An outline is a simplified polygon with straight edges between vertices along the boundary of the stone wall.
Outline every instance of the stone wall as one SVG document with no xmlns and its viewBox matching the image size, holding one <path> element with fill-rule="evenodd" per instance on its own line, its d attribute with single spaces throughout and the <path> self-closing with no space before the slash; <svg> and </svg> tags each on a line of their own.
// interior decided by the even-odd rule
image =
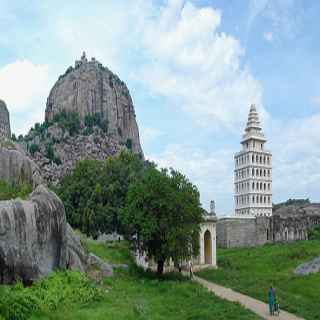
<svg viewBox="0 0 320 320">
<path fill-rule="evenodd" d="M 241 247 L 248 247 L 262 245 L 268 243 L 286 242 L 300 240 L 306 240 L 308 237 L 308 230 L 320 224 L 320 204 L 311 204 L 300 207 L 298 206 L 286 206 L 274 212 L 272 217 L 243 217 L 233 216 L 220 218 L 217 223 L 217 245 L 224 248 Z"/>
</svg>

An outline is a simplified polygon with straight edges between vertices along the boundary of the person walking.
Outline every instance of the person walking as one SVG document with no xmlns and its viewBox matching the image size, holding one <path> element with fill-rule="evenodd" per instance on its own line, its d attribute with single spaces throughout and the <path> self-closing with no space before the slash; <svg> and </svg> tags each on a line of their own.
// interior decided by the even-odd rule
<svg viewBox="0 0 320 320">
<path fill-rule="evenodd" d="M 274 295 L 275 292 L 272 286 L 270 286 L 268 293 L 269 309 L 271 317 L 273 314 L 274 316 L 274 301 L 275 303 L 274 298 L 275 298 Z"/>
</svg>

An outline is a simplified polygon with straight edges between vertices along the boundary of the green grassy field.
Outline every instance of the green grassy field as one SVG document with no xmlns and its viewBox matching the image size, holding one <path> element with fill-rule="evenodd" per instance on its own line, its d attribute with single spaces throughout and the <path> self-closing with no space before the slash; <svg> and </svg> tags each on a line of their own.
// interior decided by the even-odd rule
<svg viewBox="0 0 320 320">
<path fill-rule="evenodd" d="M 116 271 L 114 277 L 105 279 L 97 286 L 82 273 L 67 271 L 53 273 L 47 278 L 36 283 L 32 286 L 25 288 L 20 284 L 12 287 L 8 286 L 0 286 L 0 320 L 25 320 L 29 319 L 36 320 L 85 320 L 89 319 L 98 320 L 176 320 L 180 319 L 189 320 L 250 320 L 260 319 L 256 315 L 237 304 L 228 302 L 218 298 L 199 285 L 178 274 L 169 274 L 161 281 L 152 273 L 146 273 L 133 265 L 126 242 L 106 244 L 100 244 L 92 240 L 85 240 L 85 247 L 110 263 L 125 263 L 129 265 L 129 269 Z"/>
<path fill-rule="evenodd" d="M 320 319 L 320 273 L 307 276 L 296 276 L 293 272 L 294 268 L 300 264 L 320 255 L 320 240 L 315 240 L 311 241 L 303 241 L 282 245 L 267 245 L 255 248 L 239 249 L 218 249 L 218 262 L 219 268 L 216 270 L 203 270 L 197 274 L 206 279 L 231 288 L 248 295 L 267 302 L 267 290 L 271 283 L 275 286 L 279 302 L 281 308 L 310 320 Z"/>
</svg>

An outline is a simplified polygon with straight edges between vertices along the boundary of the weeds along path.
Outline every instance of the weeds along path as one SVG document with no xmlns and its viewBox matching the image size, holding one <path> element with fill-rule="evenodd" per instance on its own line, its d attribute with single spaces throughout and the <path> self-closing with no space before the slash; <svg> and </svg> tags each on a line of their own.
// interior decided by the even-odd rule
<svg viewBox="0 0 320 320">
<path fill-rule="evenodd" d="M 212 292 L 219 297 L 227 300 L 233 302 L 239 303 L 247 309 L 252 311 L 264 319 L 271 320 L 269 319 L 290 320 L 303 320 L 303 318 L 300 318 L 294 315 L 282 310 L 281 311 L 279 316 L 269 316 L 269 306 L 265 303 L 245 295 L 237 292 L 229 288 L 224 287 L 208 281 L 194 275 L 194 280 L 200 284 L 205 287 L 211 292 Z"/>
</svg>

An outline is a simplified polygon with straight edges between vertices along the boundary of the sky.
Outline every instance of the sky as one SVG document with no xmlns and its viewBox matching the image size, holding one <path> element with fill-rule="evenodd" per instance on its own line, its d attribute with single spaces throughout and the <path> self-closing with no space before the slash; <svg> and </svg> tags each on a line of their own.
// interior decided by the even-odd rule
<svg viewBox="0 0 320 320">
<path fill-rule="evenodd" d="M 305 1 L 301 0 L 170 0 L 166 1 L 138 0 L 49 1 L 25 0 L 14 1 L 0 0 L 0 98 L 6 101 L 10 112 L 12 132 L 25 135 L 34 123 L 43 121 L 47 96 L 58 77 L 86 51 L 88 58 L 94 57 L 114 72 L 127 84 L 134 102 L 142 145 L 146 158 L 155 161 L 161 167 L 172 167 L 184 173 L 199 189 L 203 207 L 208 209 L 210 200 L 215 200 L 217 214 L 222 215 L 233 214 L 233 154 L 240 150 L 240 140 L 245 126 L 250 105 L 256 104 L 268 142 L 266 148 L 273 153 L 273 202 L 285 201 L 289 198 L 309 198 L 313 201 L 320 201 L 320 88 L 320 63 L 319 22 L 320 2 L 316 0 Z"/>
</svg>

